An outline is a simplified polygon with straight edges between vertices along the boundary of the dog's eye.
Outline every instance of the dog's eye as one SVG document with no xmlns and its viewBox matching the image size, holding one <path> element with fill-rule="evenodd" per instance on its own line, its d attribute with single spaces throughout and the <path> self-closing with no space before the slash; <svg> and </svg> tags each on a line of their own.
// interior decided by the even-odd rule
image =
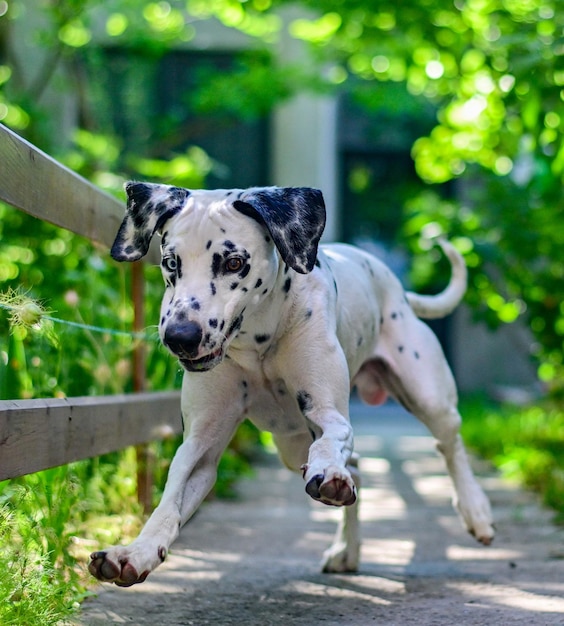
<svg viewBox="0 0 564 626">
<path fill-rule="evenodd" d="M 225 263 L 225 268 L 227 272 L 234 273 L 240 271 L 244 265 L 244 260 L 240 257 L 230 257 Z"/>
<path fill-rule="evenodd" d="M 167 256 L 162 259 L 162 264 L 164 268 L 170 272 L 174 272 L 177 270 L 178 264 L 176 258 L 173 256 Z"/>
</svg>

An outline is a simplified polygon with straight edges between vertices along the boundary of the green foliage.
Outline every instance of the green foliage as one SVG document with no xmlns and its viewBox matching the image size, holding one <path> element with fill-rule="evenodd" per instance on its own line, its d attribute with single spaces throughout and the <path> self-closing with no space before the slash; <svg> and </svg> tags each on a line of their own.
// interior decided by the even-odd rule
<svg viewBox="0 0 564 626">
<path fill-rule="evenodd" d="M 412 154 L 418 174 L 427 184 L 445 183 L 459 178 L 457 201 L 447 201 L 429 190 L 406 203 L 407 219 L 404 236 L 415 249 L 429 248 L 424 235 L 443 233 L 459 242 L 472 269 L 468 300 L 478 317 L 493 326 L 521 319 L 529 325 L 536 340 L 532 355 L 537 359 L 539 377 L 556 396 L 563 392 L 564 370 L 564 263 L 564 237 L 561 222 L 564 209 L 564 99 L 563 46 L 564 10 L 559 2 L 548 0 L 492 0 L 440 1 L 413 0 L 400 6 L 387 2 L 373 4 L 342 0 L 304 1 L 316 14 L 316 18 L 300 18 L 290 25 L 291 34 L 309 43 L 330 67 L 326 75 L 335 85 L 346 86 L 349 77 L 361 78 L 377 94 L 377 80 L 402 85 L 411 96 L 422 96 L 437 106 L 437 120 L 430 132 L 413 143 Z M 437 280 L 438 253 L 434 250 L 424 259 L 418 259 L 413 279 L 419 288 L 430 289 Z M 407 111 L 399 98 L 392 103 Z"/>
<path fill-rule="evenodd" d="M 2 545 L 0 559 L 3 575 L 0 584 L 0 619 L 3 624 L 24 624 L 29 625 L 58 624 L 73 613 L 76 601 L 82 593 L 76 572 L 72 568 L 74 561 L 68 552 L 70 543 L 66 528 L 70 507 L 77 504 L 74 495 L 60 492 L 67 486 L 61 476 L 46 473 L 40 476 L 36 474 L 33 487 L 26 489 L 13 483 L 0 483 L 0 541 Z M 43 500 L 43 507 L 39 508 L 37 500 Z"/>
<path fill-rule="evenodd" d="M 518 407 L 494 405 L 483 398 L 465 399 L 461 404 L 461 411 L 464 417 L 462 431 L 464 437 L 470 447 L 476 450 L 479 454 L 492 461 L 509 477 L 532 489 L 540 494 L 544 503 L 556 510 L 559 521 L 564 521 L 564 442 L 562 436 L 564 429 L 564 413 L 560 407 L 553 404 L 546 403 L 540 406 L 522 408 Z"/>
<path fill-rule="evenodd" d="M 357 102 L 380 112 L 384 128 L 398 111 L 426 123 L 438 111 L 411 149 L 419 177 L 430 184 L 459 180 L 457 202 L 432 189 L 406 201 L 405 241 L 427 252 L 415 258 L 414 283 L 421 289 L 442 285 L 447 266 L 425 237 L 445 232 L 465 255 L 470 269 L 469 305 L 491 326 L 524 318 L 535 335 L 540 377 L 555 394 L 562 393 L 564 374 L 563 186 L 564 178 L 564 82 L 562 38 L 564 11 L 557 0 L 415 0 L 399 3 L 350 0 L 302 0 L 303 15 L 290 18 L 287 30 L 278 12 L 294 15 L 287 0 L 112 0 L 103 4 L 92 0 L 8 0 L 0 17 L 0 120 L 89 179 L 123 199 L 121 187 L 125 178 L 141 178 L 198 188 L 223 167 L 198 145 L 205 130 L 263 117 L 279 102 L 304 89 L 355 92 Z M 1 553 L 0 622 L 54 623 L 65 618 L 80 588 L 73 578 L 72 546 L 89 541 L 87 508 L 94 515 L 104 544 L 115 542 L 110 529 L 121 524 L 102 522 L 107 511 L 122 516 L 122 528 L 134 530 L 128 512 L 138 512 L 134 499 L 135 452 L 131 450 L 0 486 L 8 522 L 0 526 L 1 543 L 10 549 Z M 130 271 L 82 239 L 0 204 L 0 292 L 19 290 L 34 298 L 57 317 L 111 329 L 131 329 Z M 114 393 L 131 390 L 130 359 L 134 339 L 46 324 L 9 331 L 8 312 L 0 309 L 0 398 Z M 488 408 L 464 427 L 475 445 L 535 486 L 544 486 L 547 502 L 562 502 L 562 415 L 557 411 L 507 413 Z M 165 57 L 190 42 L 211 18 L 249 38 L 251 50 L 231 65 L 200 72 L 194 82 L 182 85 L 181 106 L 169 112 L 158 108 L 158 79 Z M 179 384 L 178 367 L 154 341 L 146 344 L 149 387 L 156 389 Z M 257 434 L 243 430 L 220 465 L 220 490 L 230 493 L 233 477 L 247 470 L 248 442 L 256 442 Z M 283 68 L 272 54 L 285 36 L 303 42 L 311 53 L 309 60 Z M 162 286 L 158 268 L 147 268 L 147 320 L 157 320 Z M 176 441 L 156 443 L 158 486 L 162 485 Z M 30 37 L 41 54 L 27 58 L 15 43 Z M 76 105 L 76 128 L 69 128 L 65 106 L 65 93 Z M 368 175 L 362 168 L 353 171 L 355 188 L 362 189 Z M 386 81 L 392 89 L 378 89 Z"/>
<path fill-rule="evenodd" d="M 136 498 L 135 471 L 135 450 L 131 448 L 125 451 L 48 470 L 10 481 L 0 482 L 0 564 L 3 574 L 0 584 L 0 623 L 10 625 L 43 626 L 47 624 L 66 624 L 78 606 L 78 602 L 88 595 L 85 563 L 92 548 L 103 544 L 129 541 L 140 528 L 141 512 Z"/>
</svg>

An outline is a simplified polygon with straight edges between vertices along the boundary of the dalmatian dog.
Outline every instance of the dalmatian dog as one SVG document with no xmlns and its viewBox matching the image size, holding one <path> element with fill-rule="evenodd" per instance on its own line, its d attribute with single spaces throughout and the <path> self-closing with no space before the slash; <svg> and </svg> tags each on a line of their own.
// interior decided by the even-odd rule
<svg viewBox="0 0 564 626">
<path fill-rule="evenodd" d="M 440 243 L 451 264 L 452 275 L 447 288 L 435 297 L 405 292 L 396 276 L 378 259 L 348 244 L 318 245 L 326 221 L 322 192 L 309 188 L 253 188 L 245 190 L 190 190 L 166 185 L 135 182 L 126 184 L 128 199 L 126 214 L 110 254 L 118 261 L 136 261 L 145 255 L 156 232 L 161 235 L 162 269 L 165 285 L 159 328 L 161 340 L 184 368 L 181 402 L 186 435 L 172 462 L 162 500 L 133 543 L 92 553 L 89 570 L 97 579 L 126 587 L 141 582 L 164 560 L 172 543 L 214 485 L 218 461 L 240 423 L 248 417 L 257 427 L 271 432 L 283 463 L 291 470 L 302 473 L 307 494 L 321 503 L 345 508 L 333 545 L 324 553 L 324 572 L 357 571 L 359 560 L 358 498 L 359 478 L 348 411 L 351 387 L 369 404 L 379 405 L 390 395 L 425 424 L 437 441 L 454 486 L 456 507 L 467 530 L 481 543 L 488 545 L 494 536 L 489 502 L 472 473 L 459 432 L 460 419 L 454 380 L 435 335 L 419 318 L 443 317 L 457 306 L 466 290 L 466 267 L 460 254 L 446 241 Z"/>
</svg>

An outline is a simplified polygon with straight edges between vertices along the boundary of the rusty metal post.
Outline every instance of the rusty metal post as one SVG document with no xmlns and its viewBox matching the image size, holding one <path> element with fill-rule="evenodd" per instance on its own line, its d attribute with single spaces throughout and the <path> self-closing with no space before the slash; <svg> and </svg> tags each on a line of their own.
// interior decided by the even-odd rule
<svg viewBox="0 0 564 626">
<path fill-rule="evenodd" d="M 137 493 L 138 501 L 142 506 L 145 513 L 150 513 L 152 506 L 153 466 L 149 445 L 145 444 L 136 446 L 137 474 Z M 133 328 L 135 332 L 142 332 L 145 327 L 145 321 L 144 298 L 145 292 L 143 263 L 139 261 L 132 263 L 131 286 L 134 315 Z M 135 392 L 143 392 L 146 388 L 146 347 L 143 341 L 138 341 L 134 348 L 132 357 L 133 371 L 133 388 Z"/>
</svg>

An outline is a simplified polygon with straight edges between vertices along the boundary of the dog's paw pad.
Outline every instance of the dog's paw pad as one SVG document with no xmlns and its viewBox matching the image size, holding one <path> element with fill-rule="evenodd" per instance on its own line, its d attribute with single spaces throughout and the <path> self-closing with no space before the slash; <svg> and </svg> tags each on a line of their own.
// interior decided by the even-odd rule
<svg viewBox="0 0 564 626">
<path fill-rule="evenodd" d="M 324 474 L 317 474 L 311 479 L 309 481 L 306 485 L 305 489 L 308 494 L 313 498 L 317 500 L 321 499 L 320 487 L 323 482 L 324 478 Z"/>
<path fill-rule="evenodd" d="M 351 478 L 343 474 L 329 474 L 330 478 L 326 474 L 316 474 L 307 482 L 305 491 L 314 499 L 328 505 L 339 506 L 348 506 L 353 504 L 356 500 L 356 489 Z"/>
<path fill-rule="evenodd" d="M 128 587 L 145 580 L 149 572 L 144 572 L 140 577 L 137 571 L 130 563 L 126 562 L 123 566 L 118 580 L 115 581 L 116 585 L 123 587 Z"/>
</svg>

